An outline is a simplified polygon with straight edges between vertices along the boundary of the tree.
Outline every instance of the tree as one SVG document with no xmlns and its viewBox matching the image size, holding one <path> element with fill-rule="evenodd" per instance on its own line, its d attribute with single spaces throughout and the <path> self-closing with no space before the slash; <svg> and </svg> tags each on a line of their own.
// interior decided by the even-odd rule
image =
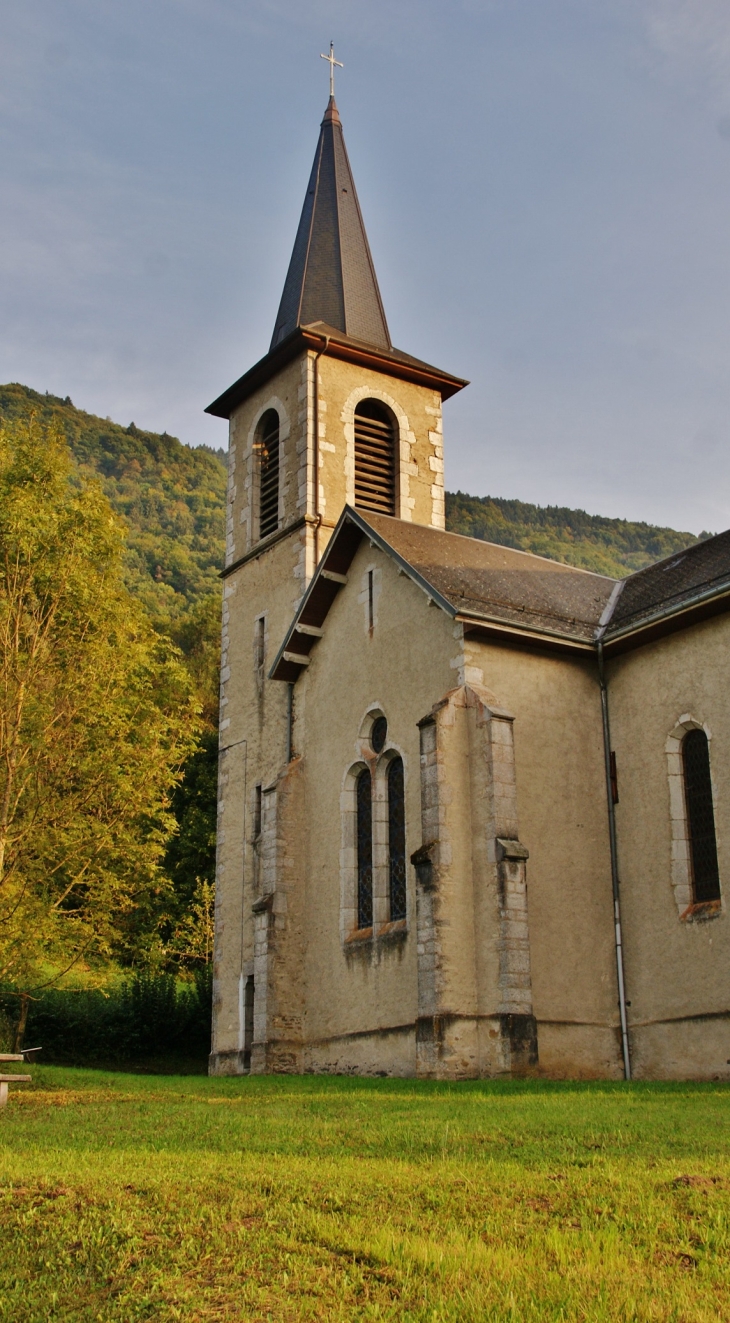
<svg viewBox="0 0 730 1323">
<path fill-rule="evenodd" d="M 79 958 L 91 953 L 107 957 L 124 951 L 135 914 L 169 885 L 159 865 L 175 825 L 169 804 L 183 764 L 196 745 L 201 720 L 189 677 L 174 645 L 154 631 L 141 608 L 124 588 L 122 577 L 123 529 L 96 482 L 83 482 L 73 470 L 65 440 L 53 424 L 43 427 L 32 419 L 0 428 L 0 978 L 25 992 L 57 978 Z"/>
</svg>

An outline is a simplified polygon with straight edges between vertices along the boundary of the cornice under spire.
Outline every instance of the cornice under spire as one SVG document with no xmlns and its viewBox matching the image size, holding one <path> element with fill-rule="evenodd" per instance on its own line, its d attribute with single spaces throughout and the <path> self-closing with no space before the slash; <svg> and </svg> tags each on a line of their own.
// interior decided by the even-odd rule
<svg viewBox="0 0 730 1323">
<path fill-rule="evenodd" d="M 386 350 L 391 349 L 391 341 L 344 141 L 339 113 L 331 95 L 321 124 L 320 135 L 271 344 L 271 351 L 298 327 L 321 321 L 347 335 Z"/>
</svg>

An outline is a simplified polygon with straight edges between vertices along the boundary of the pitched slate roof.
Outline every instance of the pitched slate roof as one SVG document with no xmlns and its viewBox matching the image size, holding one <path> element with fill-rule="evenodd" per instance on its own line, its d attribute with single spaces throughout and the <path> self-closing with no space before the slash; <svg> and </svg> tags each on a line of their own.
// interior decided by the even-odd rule
<svg viewBox="0 0 730 1323">
<path fill-rule="evenodd" d="M 697 544 L 623 580 L 616 580 L 513 549 L 390 517 L 362 512 L 346 506 L 270 671 L 270 677 L 294 682 L 305 668 L 334 599 L 347 580 L 348 569 L 363 538 L 380 547 L 436 606 L 463 622 L 467 633 L 501 637 L 539 646 L 592 654 L 600 638 L 609 655 L 730 608 L 730 531 Z"/>
<path fill-rule="evenodd" d="M 369 512 L 366 519 L 372 528 L 449 603 L 454 613 L 590 642 L 615 585 L 613 579 L 507 547 Z"/>
<path fill-rule="evenodd" d="M 699 610 L 704 606 L 708 607 L 730 591 L 730 530 L 716 536 L 697 543 L 629 576 L 622 584 L 605 629 L 604 637 L 606 644 L 622 635 L 642 629 L 648 629 L 655 623 L 686 612 L 692 607 Z"/>
<path fill-rule="evenodd" d="M 335 101 L 331 96 L 325 113 L 270 348 L 274 350 L 297 327 L 321 321 L 348 335 L 384 349 L 391 349 L 390 337 Z"/>
<path fill-rule="evenodd" d="M 528 638 L 583 651 L 592 649 L 595 632 L 617 581 L 509 548 L 385 516 L 362 512 L 346 507 L 270 671 L 271 678 L 295 680 L 307 663 L 334 599 L 344 583 L 358 546 L 364 537 L 380 547 L 433 602 L 453 618 L 458 616 L 476 629 Z"/>
</svg>

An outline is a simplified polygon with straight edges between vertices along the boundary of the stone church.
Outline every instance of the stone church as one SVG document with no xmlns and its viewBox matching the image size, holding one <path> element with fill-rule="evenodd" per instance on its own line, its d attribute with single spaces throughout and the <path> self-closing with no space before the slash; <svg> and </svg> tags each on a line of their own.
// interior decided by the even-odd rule
<svg viewBox="0 0 730 1323">
<path fill-rule="evenodd" d="M 468 383 L 392 346 L 334 98 L 329 98 L 269 351 L 207 410 L 230 421 L 228 513 L 224 596 L 213 1042 L 210 1072 L 336 1072 L 452 1079 L 530 1073 L 567 1077 L 730 1078 L 730 935 L 725 898 L 730 882 L 730 706 L 727 695 L 730 630 L 730 532 L 714 537 L 620 581 L 445 531 L 442 405 Z"/>
</svg>

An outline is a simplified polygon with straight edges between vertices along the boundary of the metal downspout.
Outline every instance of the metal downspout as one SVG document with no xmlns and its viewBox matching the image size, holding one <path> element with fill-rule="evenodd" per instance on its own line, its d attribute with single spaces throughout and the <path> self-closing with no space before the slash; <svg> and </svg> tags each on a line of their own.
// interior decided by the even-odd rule
<svg viewBox="0 0 730 1323">
<path fill-rule="evenodd" d="M 292 681 L 287 684 L 287 731 L 286 754 L 286 761 L 287 765 L 291 762 L 293 753 L 293 706 L 294 684 Z"/>
<path fill-rule="evenodd" d="M 315 570 L 319 560 L 319 530 L 321 519 L 319 508 L 319 360 L 327 351 L 331 336 L 324 334 L 322 338 L 324 342 L 322 347 L 317 353 L 314 360 L 314 384 L 313 421 L 314 439 L 313 459 L 314 513 L 315 518 L 314 533 L 314 564 Z"/>
<path fill-rule="evenodd" d="M 614 914 L 615 946 L 624 1075 L 626 1080 L 631 1080 L 631 1065 L 628 1032 L 620 906 L 620 895 L 615 808 L 613 797 L 611 771 L 611 750 L 608 693 L 605 675 L 602 628 L 597 638 L 598 670 L 601 699 L 606 787 L 608 815 Z"/>
</svg>

